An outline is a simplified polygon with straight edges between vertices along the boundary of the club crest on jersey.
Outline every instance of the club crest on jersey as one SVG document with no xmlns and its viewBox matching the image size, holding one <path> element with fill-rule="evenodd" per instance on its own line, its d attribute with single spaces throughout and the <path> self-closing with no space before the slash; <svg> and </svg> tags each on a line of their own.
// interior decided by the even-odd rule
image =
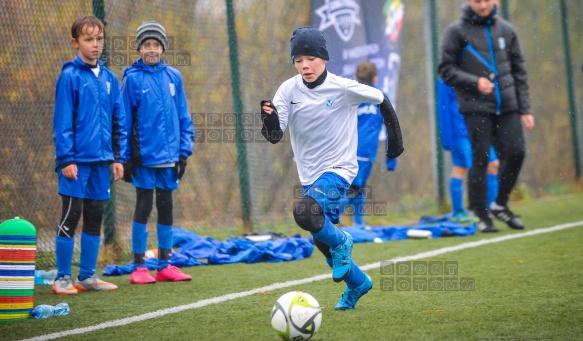
<svg viewBox="0 0 583 341">
<path fill-rule="evenodd" d="M 173 83 L 169 83 L 169 87 L 171 96 L 175 96 L 175 84 Z"/>
<path fill-rule="evenodd" d="M 332 109 L 332 108 L 334 101 L 332 97 L 328 97 L 327 99 L 326 97 L 326 108 L 328 109 Z"/>
<path fill-rule="evenodd" d="M 314 11 L 321 19 L 318 29 L 323 30 L 331 26 L 334 26 L 336 32 L 341 39 L 346 42 L 351 39 L 355 29 L 355 26 L 361 24 L 359 15 L 360 7 L 356 1 L 352 0 L 325 0 L 325 4 Z"/>
</svg>

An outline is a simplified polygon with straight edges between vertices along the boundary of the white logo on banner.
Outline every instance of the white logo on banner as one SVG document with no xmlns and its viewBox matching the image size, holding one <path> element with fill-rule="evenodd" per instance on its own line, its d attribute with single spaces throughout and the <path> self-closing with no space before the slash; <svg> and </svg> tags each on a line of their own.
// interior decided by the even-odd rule
<svg viewBox="0 0 583 341">
<path fill-rule="evenodd" d="M 334 26 L 336 32 L 341 39 L 346 42 L 350 40 L 354 32 L 355 26 L 361 24 L 359 16 L 360 6 L 353 0 L 326 0 L 324 5 L 314 11 L 321 18 L 321 22 L 318 28 L 320 30 L 324 30 L 330 26 Z"/>
</svg>

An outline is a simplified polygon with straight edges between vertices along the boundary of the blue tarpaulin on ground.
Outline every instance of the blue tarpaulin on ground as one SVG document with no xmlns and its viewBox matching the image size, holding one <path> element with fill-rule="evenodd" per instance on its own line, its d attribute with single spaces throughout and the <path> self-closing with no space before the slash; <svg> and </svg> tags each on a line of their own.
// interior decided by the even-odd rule
<svg viewBox="0 0 583 341">
<path fill-rule="evenodd" d="M 175 250 L 172 254 L 172 265 L 180 267 L 239 263 L 278 262 L 300 260 L 311 256 L 314 249 L 312 238 L 305 238 L 298 235 L 287 238 L 275 238 L 271 240 L 254 242 L 246 238 L 230 238 L 224 241 L 219 241 L 209 237 L 202 237 L 195 233 L 177 227 L 173 232 L 173 242 Z M 417 225 L 411 226 L 374 226 L 369 230 L 350 227 L 343 229 L 352 235 L 355 243 L 378 242 L 407 239 L 407 231 L 412 230 L 419 230 L 430 231 L 433 238 L 452 236 L 470 236 L 476 232 L 476 223 L 466 226 L 455 223 L 449 221 L 449 214 L 442 217 L 422 217 Z M 117 276 L 131 273 L 131 263 L 126 265 L 107 265 L 102 272 L 102 276 Z M 146 260 L 144 265 L 151 270 L 156 269 L 158 258 L 151 258 Z"/>
<path fill-rule="evenodd" d="M 178 267 L 216 264 L 227 264 L 243 262 L 249 263 L 266 262 L 280 262 L 304 259 L 312 254 L 314 247 L 311 238 L 305 238 L 298 235 L 287 238 L 280 238 L 258 242 L 254 242 L 245 238 L 231 238 L 224 241 L 219 241 L 209 237 L 202 237 L 193 232 L 177 228 L 172 231 L 174 235 L 173 242 L 175 251 L 172 252 L 171 264 Z M 105 266 L 102 276 L 117 276 L 131 273 L 131 263 L 126 265 L 117 265 L 113 264 Z M 156 269 L 158 258 L 145 259 L 145 266 L 152 270 Z"/>
<path fill-rule="evenodd" d="M 417 225 L 409 226 L 372 226 L 370 230 L 365 230 L 351 227 L 343 229 L 352 235 L 355 243 L 374 242 L 383 242 L 397 240 L 408 239 L 407 234 L 409 230 L 417 230 L 430 231 L 432 235 L 431 238 L 447 237 L 452 236 L 469 236 L 475 234 L 477 230 L 476 224 L 463 225 L 449 221 L 450 215 L 445 215 L 442 217 L 422 217 Z"/>
</svg>

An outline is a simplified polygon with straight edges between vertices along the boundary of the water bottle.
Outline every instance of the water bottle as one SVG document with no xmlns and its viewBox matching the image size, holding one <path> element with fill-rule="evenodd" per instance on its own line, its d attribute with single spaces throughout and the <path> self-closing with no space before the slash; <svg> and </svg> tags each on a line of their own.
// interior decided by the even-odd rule
<svg viewBox="0 0 583 341">
<path fill-rule="evenodd" d="M 63 316 L 68 314 L 70 310 L 69 307 L 70 306 L 66 303 L 58 303 L 54 308 L 54 316 Z"/>
<path fill-rule="evenodd" d="M 52 317 L 54 314 L 55 309 L 53 306 L 49 305 L 38 305 L 38 306 L 31 310 L 30 315 L 36 318 L 37 319 L 44 319 Z"/>
<path fill-rule="evenodd" d="M 41 285 L 46 284 L 50 285 L 54 284 L 57 274 L 57 270 L 43 271 L 45 270 L 35 270 L 34 275 L 35 279 L 34 280 L 34 284 L 37 285 Z"/>
<path fill-rule="evenodd" d="M 44 270 L 35 270 L 34 275 L 34 285 L 40 285 L 44 284 Z"/>
<path fill-rule="evenodd" d="M 47 272 L 45 272 L 44 277 L 44 281 L 43 279 L 44 284 L 51 285 L 53 285 L 56 279 L 57 275 L 57 270 L 55 269 Z"/>
<path fill-rule="evenodd" d="M 55 306 L 47 305 L 39 305 L 30 311 L 30 315 L 38 319 L 44 319 L 49 318 L 53 316 L 63 316 L 69 314 L 69 307 L 67 303 L 60 303 Z"/>
</svg>

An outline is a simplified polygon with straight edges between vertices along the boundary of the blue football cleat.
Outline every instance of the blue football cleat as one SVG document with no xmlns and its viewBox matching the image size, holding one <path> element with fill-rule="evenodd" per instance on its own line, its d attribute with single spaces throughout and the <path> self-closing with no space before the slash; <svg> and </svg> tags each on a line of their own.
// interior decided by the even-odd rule
<svg viewBox="0 0 583 341">
<path fill-rule="evenodd" d="M 333 263 L 332 270 L 332 277 L 335 282 L 340 282 L 346 278 L 350 271 L 351 267 L 351 253 L 353 246 L 353 240 L 350 234 L 344 231 L 340 231 L 347 237 L 344 243 L 335 248 L 330 248 Z"/>
<path fill-rule="evenodd" d="M 334 308 L 334 310 L 352 310 L 356 306 L 356 302 L 364 295 L 369 292 L 372 287 L 372 279 L 366 274 L 364 274 L 365 278 L 363 283 L 357 287 L 353 289 L 346 288 L 343 293 L 341 298 Z"/>
<path fill-rule="evenodd" d="M 346 288 L 340 300 L 337 304 L 334 309 L 337 310 L 353 310 L 356 304 L 360 298 L 371 290 L 373 283 L 370 277 L 365 274 L 365 281 L 359 286 L 353 289 Z"/>
</svg>

